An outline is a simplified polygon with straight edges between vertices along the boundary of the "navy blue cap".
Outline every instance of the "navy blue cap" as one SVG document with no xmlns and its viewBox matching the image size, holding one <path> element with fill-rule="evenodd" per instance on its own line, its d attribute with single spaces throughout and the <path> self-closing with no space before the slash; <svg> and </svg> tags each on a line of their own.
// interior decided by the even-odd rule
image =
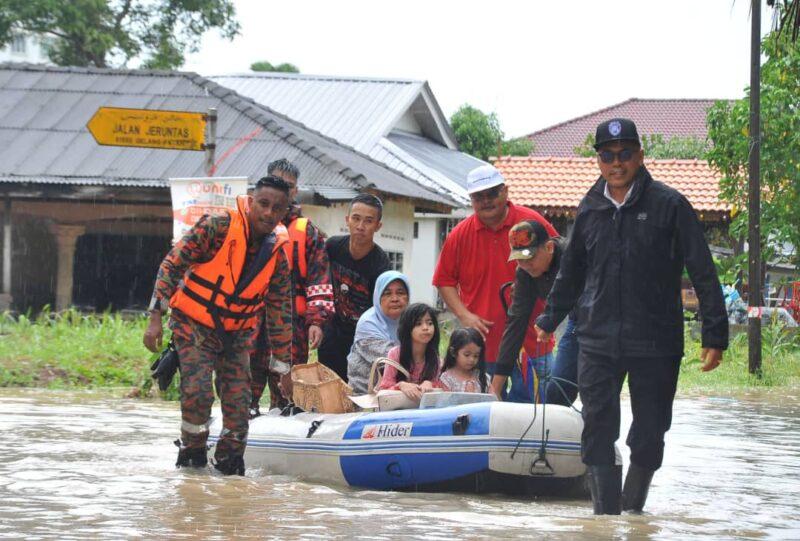
<svg viewBox="0 0 800 541">
<path fill-rule="evenodd" d="M 622 141 L 631 141 L 641 145 L 636 126 L 632 120 L 624 118 L 614 118 L 599 124 L 596 129 L 594 149 L 597 150 L 602 146 L 611 142 Z"/>
</svg>

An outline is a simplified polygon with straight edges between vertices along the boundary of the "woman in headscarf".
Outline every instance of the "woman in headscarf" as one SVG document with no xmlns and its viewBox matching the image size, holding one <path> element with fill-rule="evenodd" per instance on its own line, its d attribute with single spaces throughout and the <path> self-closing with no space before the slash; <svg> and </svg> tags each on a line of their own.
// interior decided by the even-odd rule
<svg viewBox="0 0 800 541">
<path fill-rule="evenodd" d="M 377 278 L 373 296 L 373 307 L 367 310 L 359 319 L 356 327 L 354 343 L 348 356 L 348 382 L 355 394 L 363 394 L 367 392 L 369 375 L 373 364 L 378 358 L 386 356 L 390 349 L 398 344 L 397 328 L 399 318 L 409 303 L 409 279 L 403 274 L 396 271 L 386 271 Z"/>
</svg>

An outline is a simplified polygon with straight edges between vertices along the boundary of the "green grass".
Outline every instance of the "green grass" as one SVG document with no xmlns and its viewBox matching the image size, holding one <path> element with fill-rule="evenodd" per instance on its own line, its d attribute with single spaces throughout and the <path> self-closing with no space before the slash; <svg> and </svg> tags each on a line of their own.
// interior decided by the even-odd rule
<svg viewBox="0 0 800 541">
<path fill-rule="evenodd" d="M 33 319 L 25 315 L 14 317 L 7 313 L 0 314 L 0 387 L 90 388 L 111 387 L 133 387 L 146 391 L 150 389 L 149 364 L 154 356 L 142 346 L 142 336 L 148 320 L 143 316 L 130 319 L 111 313 L 85 315 L 73 309 L 57 314 L 45 310 Z"/>
<path fill-rule="evenodd" d="M 146 396 L 151 395 L 152 381 L 149 375 L 149 366 L 155 356 L 144 348 L 141 338 L 148 322 L 144 316 L 127 318 L 115 313 L 83 314 L 72 309 L 58 314 L 44 311 L 35 318 L 0 313 L 0 387 L 31 387 L 63 389 L 126 387 L 135 395 Z M 800 334 L 789 334 L 773 324 L 763 328 L 763 366 L 761 379 L 750 375 L 747 368 L 747 335 L 742 333 L 733 338 L 720 367 L 709 373 L 700 372 L 700 345 L 687 330 L 686 353 L 680 372 L 679 393 L 725 393 L 765 387 L 800 388 Z M 453 325 L 450 321 L 442 327 L 441 353 L 444 354 Z M 178 399 L 177 376 L 171 387 L 162 396 L 168 399 Z M 315 352 L 311 352 L 310 360 L 316 360 Z"/>
<path fill-rule="evenodd" d="M 748 370 L 748 339 L 746 333 L 739 334 L 732 338 L 728 349 L 724 355 L 722 365 L 710 372 L 701 372 L 702 361 L 700 360 L 701 344 L 687 333 L 685 354 L 682 365 L 679 382 L 679 392 L 693 393 L 704 392 L 733 392 L 757 388 L 772 387 L 795 388 L 800 386 L 800 334 L 788 332 L 775 323 L 762 328 L 762 367 L 761 378 L 750 374 Z"/>
</svg>

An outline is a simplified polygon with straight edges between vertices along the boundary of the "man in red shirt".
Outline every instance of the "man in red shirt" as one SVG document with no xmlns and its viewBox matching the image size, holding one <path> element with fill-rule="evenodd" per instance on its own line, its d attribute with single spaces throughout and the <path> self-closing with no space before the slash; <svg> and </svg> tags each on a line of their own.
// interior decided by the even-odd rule
<svg viewBox="0 0 800 541">
<path fill-rule="evenodd" d="M 510 248 L 508 240 L 509 230 L 516 224 L 524 220 L 535 220 L 541 223 L 552 238 L 559 235 L 552 225 L 536 211 L 514 204 L 508 200 L 508 189 L 500 172 L 491 165 L 484 165 L 470 171 L 467 180 L 467 187 L 474 213 L 455 227 L 446 239 L 432 280 L 448 308 L 459 320 L 462 326 L 475 328 L 486 338 L 486 356 L 488 372 L 493 373 L 500 342 L 506 322 L 506 313 L 500 299 L 500 288 L 504 283 L 514 280 L 516 266 L 513 261 L 509 262 Z"/>
</svg>

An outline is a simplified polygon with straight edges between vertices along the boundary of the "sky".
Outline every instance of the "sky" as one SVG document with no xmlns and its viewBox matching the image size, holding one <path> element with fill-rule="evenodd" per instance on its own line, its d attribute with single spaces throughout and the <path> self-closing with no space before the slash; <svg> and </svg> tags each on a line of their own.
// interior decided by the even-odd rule
<svg viewBox="0 0 800 541">
<path fill-rule="evenodd" d="M 749 0 L 575 0 L 556 2 L 542 0 L 492 1 L 410 0 L 391 2 L 384 0 L 287 0 L 234 0 L 242 33 L 231 42 L 211 33 L 204 37 L 199 52 L 189 55 L 183 69 L 206 75 L 246 73 L 253 61 L 290 62 L 307 74 L 376 77 L 427 80 L 448 119 L 463 103 L 497 114 L 506 136 L 520 136 L 632 98 L 740 98 L 749 81 L 750 49 Z M 771 23 L 771 12 L 764 6 L 762 30 L 766 33 Z"/>
</svg>

